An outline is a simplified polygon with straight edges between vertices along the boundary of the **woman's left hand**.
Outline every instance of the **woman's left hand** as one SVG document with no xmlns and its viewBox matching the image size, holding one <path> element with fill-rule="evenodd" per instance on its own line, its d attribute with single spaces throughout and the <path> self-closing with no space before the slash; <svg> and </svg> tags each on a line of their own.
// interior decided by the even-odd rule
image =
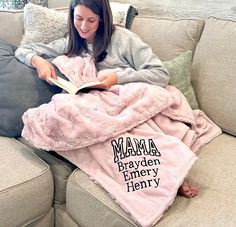
<svg viewBox="0 0 236 227">
<path fill-rule="evenodd" d="M 117 76 L 115 72 L 106 72 L 108 73 L 103 73 L 105 74 L 98 75 L 97 79 L 102 82 L 102 87 L 107 90 L 112 86 L 116 84 L 117 84 Z"/>
</svg>

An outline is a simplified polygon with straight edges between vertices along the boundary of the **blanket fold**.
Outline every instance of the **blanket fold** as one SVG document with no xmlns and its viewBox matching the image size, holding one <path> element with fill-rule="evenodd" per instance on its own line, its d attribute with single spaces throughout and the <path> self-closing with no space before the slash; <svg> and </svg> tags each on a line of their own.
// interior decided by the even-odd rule
<svg viewBox="0 0 236 227">
<path fill-rule="evenodd" d="M 200 110 L 192 110 L 183 95 L 175 87 L 167 86 L 166 89 L 151 85 L 140 83 L 131 83 L 122 86 L 118 84 L 108 91 L 104 92 L 93 91 L 88 94 L 79 93 L 79 95 L 59 94 L 54 95 L 50 103 L 42 105 L 40 107 L 28 110 L 23 116 L 23 120 L 26 127 L 23 128 L 22 135 L 36 146 L 48 150 L 57 150 L 55 151 L 76 149 L 92 145 L 96 143 L 101 142 L 132 129 L 142 123 L 150 119 L 166 134 L 176 136 L 186 144 L 195 152 L 204 144 L 210 141 L 216 135 L 222 131 Z"/>
<path fill-rule="evenodd" d="M 93 91 L 88 94 L 80 93 L 79 95 L 59 94 L 53 96 L 52 101 L 37 108 L 28 110 L 23 117 L 24 124 L 27 125 L 22 132 L 23 137 L 28 138 L 36 147 L 40 147 L 46 150 L 68 150 L 88 146 L 98 142 L 102 142 L 109 138 L 117 135 L 131 129 L 141 123 L 149 119 L 168 105 L 169 95 L 164 88 L 138 83 L 136 85 L 132 84 L 128 84 L 123 86 L 117 86 L 106 92 Z"/>
</svg>

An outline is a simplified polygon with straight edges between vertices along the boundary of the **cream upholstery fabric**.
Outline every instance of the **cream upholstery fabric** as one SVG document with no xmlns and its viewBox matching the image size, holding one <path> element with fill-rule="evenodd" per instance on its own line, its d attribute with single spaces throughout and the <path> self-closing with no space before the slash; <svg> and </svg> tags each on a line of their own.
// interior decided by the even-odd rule
<svg viewBox="0 0 236 227">
<path fill-rule="evenodd" d="M 58 227 L 79 227 L 79 226 L 70 216 L 67 212 L 66 209 L 66 205 L 64 204 L 58 204 L 54 206 L 55 210 L 55 226 Z"/>
<path fill-rule="evenodd" d="M 54 227 L 54 208 L 52 207 L 46 214 L 39 218 L 27 224 L 27 227 Z"/>
<path fill-rule="evenodd" d="M 67 181 L 70 175 L 76 167 L 72 164 L 65 160 L 64 160 L 55 153 L 48 152 L 40 149 L 35 148 L 34 146 L 27 142 L 24 138 L 20 137 L 18 140 L 23 144 L 30 148 L 32 152 L 33 152 L 42 159 L 49 165 L 51 170 L 53 174 L 54 186 L 54 203 L 60 203 L 58 204 L 65 203 L 66 201 L 66 191 Z"/>
<path fill-rule="evenodd" d="M 226 20 L 214 18 L 210 18 L 206 22 L 202 35 L 195 52 L 193 63 L 192 81 L 200 108 L 215 122 L 225 131 L 236 136 L 236 62 L 235 58 L 236 52 L 236 21 Z"/>
<path fill-rule="evenodd" d="M 20 11 L 2 11 L 0 10 L 1 19 L 0 20 L 0 35 L 1 39 L 3 39 L 15 45 L 19 45 L 20 42 L 22 38 L 23 32 L 23 11 L 19 10 Z M 9 26 L 9 24 L 10 24 L 13 26 Z M 6 23 L 6 22 L 10 22 L 10 23 Z"/>
<path fill-rule="evenodd" d="M 129 215 L 124 212 L 119 205 L 115 203 L 107 193 L 98 185 L 97 185 L 84 173 L 81 170 L 77 169 L 70 176 L 67 187 L 67 203 L 66 205 L 67 211 L 72 218 L 77 223 L 82 226 L 92 227 L 105 226 L 129 227 L 134 225 Z"/>
<path fill-rule="evenodd" d="M 35 220 L 46 214 L 51 207 L 53 198 L 53 182 L 51 172 L 48 165 L 45 163 L 14 139 L 4 137 L 0 137 L 0 160 L 2 160 L 0 167 L 1 178 L 0 191 L 0 226 L 22 226 Z"/>
<path fill-rule="evenodd" d="M 188 50 L 194 51 L 197 42 L 201 34 L 202 29 L 204 24 L 202 20 L 188 19 L 176 19 L 160 18 L 144 16 L 137 16 L 133 22 L 131 30 L 136 33 L 141 37 L 143 41 L 150 45 L 152 48 L 154 53 L 158 55 L 162 61 L 170 60 L 182 53 Z"/>
</svg>

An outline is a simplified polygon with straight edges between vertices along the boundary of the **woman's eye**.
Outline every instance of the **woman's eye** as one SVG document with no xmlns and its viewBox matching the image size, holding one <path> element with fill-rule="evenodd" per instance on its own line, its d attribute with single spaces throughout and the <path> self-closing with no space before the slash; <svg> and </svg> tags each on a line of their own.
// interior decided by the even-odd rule
<svg viewBox="0 0 236 227">
<path fill-rule="evenodd" d="M 76 17 L 76 20 L 81 21 L 84 19 L 80 17 Z"/>
</svg>

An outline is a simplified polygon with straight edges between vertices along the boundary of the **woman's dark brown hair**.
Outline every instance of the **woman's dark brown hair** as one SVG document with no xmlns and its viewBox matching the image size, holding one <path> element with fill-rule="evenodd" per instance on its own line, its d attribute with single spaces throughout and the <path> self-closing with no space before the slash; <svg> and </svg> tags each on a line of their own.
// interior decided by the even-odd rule
<svg viewBox="0 0 236 227">
<path fill-rule="evenodd" d="M 107 53 L 106 50 L 110 43 L 112 34 L 114 30 L 113 20 L 111 8 L 108 0 L 71 0 L 69 11 L 68 25 L 69 27 L 69 40 L 67 52 L 67 56 L 71 57 L 74 56 L 80 56 L 83 52 L 88 50 L 87 45 L 85 39 L 81 38 L 74 25 L 74 8 L 78 5 L 83 5 L 91 10 L 100 17 L 99 25 L 94 39 L 93 46 L 93 56 L 96 64 L 105 58 Z"/>
</svg>

